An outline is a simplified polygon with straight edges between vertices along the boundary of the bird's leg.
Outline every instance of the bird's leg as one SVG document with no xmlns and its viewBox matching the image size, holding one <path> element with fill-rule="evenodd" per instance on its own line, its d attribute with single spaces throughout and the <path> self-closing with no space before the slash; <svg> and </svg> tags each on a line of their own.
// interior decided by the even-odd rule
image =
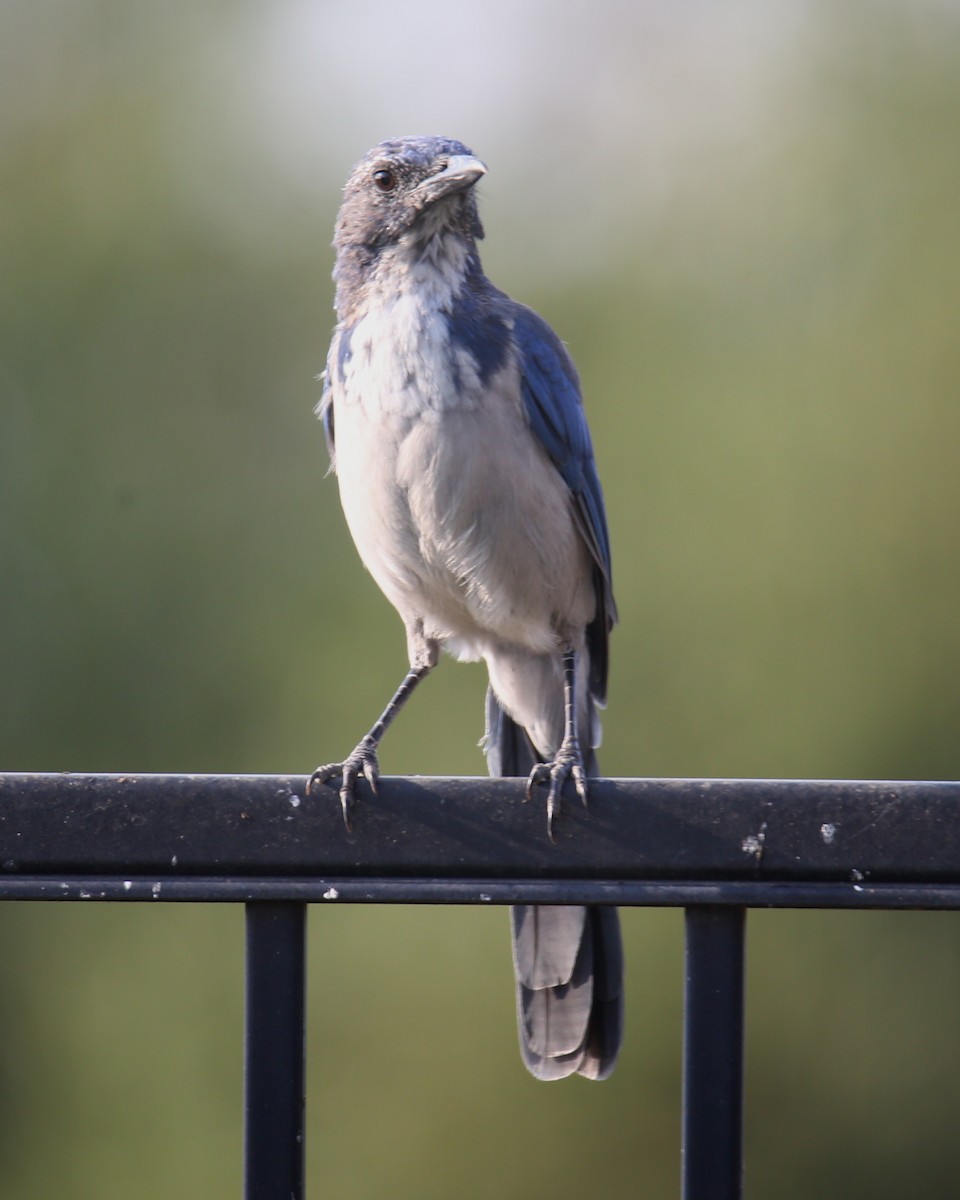
<svg viewBox="0 0 960 1200">
<path fill-rule="evenodd" d="M 560 805 L 563 787 L 568 778 L 572 778 L 583 805 L 587 806 L 588 798 L 587 775 L 579 739 L 576 700 L 576 652 L 569 647 L 563 651 L 564 723 L 564 736 L 552 762 L 537 764 L 530 773 L 526 787 L 526 798 L 530 799 L 536 786 L 542 783 L 548 785 L 547 806 L 547 828 L 549 839 L 553 841 L 553 819 Z"/>
<path fill-rule="evenodd" d="M 309 778 L 306 790 L 308 795 L 313 793 L 320 785 L 337 776 L 341 776 L 340 799 L 345 829 L 351 831 L 349 809 L 354 796 L 356 783 L 361 773 L 368 781 L 372 791 L 376 793 L 379 774 L 377 748 L 386 731 L 412 693 L 416 686 L 432 670 L 433 662 L 424 661 L 413 665 L 375 724 L 343 762 L 335 762 L 318 767 Z"/>
</svg>

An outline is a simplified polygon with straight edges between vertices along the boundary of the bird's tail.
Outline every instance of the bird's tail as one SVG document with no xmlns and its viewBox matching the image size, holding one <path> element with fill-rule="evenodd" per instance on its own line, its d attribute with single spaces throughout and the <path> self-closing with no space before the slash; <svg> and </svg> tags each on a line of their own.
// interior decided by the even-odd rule
<svg viewBox="0 0 960 1200">
<path fill-rule="evenodd" d="M 558 1079 L 577 1072 L 591 1079 L 605 1079 L 614 1067 L 623 1034 L 623 959 L 617 910 L 608 906 L 522 906 L 511 908 L 514 965 L 516 978 L 518 1029 L 522 1057 L 531 1074 L 542 1080 Z M 491 687 L 487 690 L 485 751 L 490 775 L 526 776 L 541 759 L 523 729 L 504 712 Z M 588 775 L 598 774 L 593 749 L 584 754 Z"/>
</svg>

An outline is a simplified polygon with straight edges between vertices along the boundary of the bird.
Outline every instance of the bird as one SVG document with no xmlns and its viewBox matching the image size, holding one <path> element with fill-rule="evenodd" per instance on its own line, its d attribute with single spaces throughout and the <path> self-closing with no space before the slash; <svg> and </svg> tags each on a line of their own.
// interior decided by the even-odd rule
<svg viewBox="0 0 960 1200">
<path fill-rule="evenodd" d="M 410 669 L 380 717 L 345 760 L 319 766 L 309 779 L 309 794 L 336 787 L 348 831 L 359 778 L 377 790 L 380 739 L 444 650 L 460 661 L 485 661 L 488 676 L 483 744 L 490 775 L 526 776 L 526 799 L 545 788 L 547 833 L 551 840 L 567 782 L 585 804 L 600 732 L 597 711 L 606 700 L 609 634 L 617 618 L 604 502 L 575 366 L 563 343 L 541 316 L 496 288 L 484 274 L 477 248 L 484 235 L 475 188 L 488 169 L 463 143 L 443 136 L 391 138 L 375 146 L 351 169 L 335 225 L 335 323 L 318 406 L 347 524 L 361 559 L 404 623 Z M 616 1062 L 623 1030 L 623 956 L 617 911 L 610 906 L 520 906 L 511 909 L 519 1039 L 524 1064 L 538 1079 L 607 1078 Z"/>
</svg>

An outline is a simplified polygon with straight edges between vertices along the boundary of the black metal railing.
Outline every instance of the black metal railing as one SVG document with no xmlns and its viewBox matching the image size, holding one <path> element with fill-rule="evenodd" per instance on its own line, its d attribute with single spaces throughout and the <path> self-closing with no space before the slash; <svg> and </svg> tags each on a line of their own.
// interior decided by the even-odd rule
<svg viewBox="0 0 960 1200">
<path fill-rule="evenodd" d="M 232 901 L 246 904 L 245 1189 L 246 1200 L 300 1200 L 304 1190 L 304 1004 L 307 903 L 582 903 L 682 907 L 686 910 L 683 1126 L 683 1200 L 735 1200 L 742 1195 L 742 1153 L 745 912 L 750 907 L 960 909 L 960 782 L 659 780 L 592 780 L 589 812 L 570 802 L 557 823 L 555 845 L 546 839 L 542 806 L 521 803 L 522 781 L 501 779 L 384 778 L 376 799 L 363 792 L 348 836 L 334 796 L 306 797 L 303 777 L 236 776 L 0 774 L 0 900 Z"/>
</svg>

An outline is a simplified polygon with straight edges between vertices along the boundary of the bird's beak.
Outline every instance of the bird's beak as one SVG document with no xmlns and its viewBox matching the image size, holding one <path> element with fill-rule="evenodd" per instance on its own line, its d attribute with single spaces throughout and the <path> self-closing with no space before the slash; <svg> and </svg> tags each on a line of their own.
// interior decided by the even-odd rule
<svg viewBox="0 0 960 1200">
<path fill-rule="evenodd" d="M 422 181 L 413 191 L 428 202 L 453 193 L 465 191 L 472 186 L 486 173 L 487 169 L 483 162 L 471 155 L 455 155 L 448 158 L 442 169 Z"/>
</svg>

